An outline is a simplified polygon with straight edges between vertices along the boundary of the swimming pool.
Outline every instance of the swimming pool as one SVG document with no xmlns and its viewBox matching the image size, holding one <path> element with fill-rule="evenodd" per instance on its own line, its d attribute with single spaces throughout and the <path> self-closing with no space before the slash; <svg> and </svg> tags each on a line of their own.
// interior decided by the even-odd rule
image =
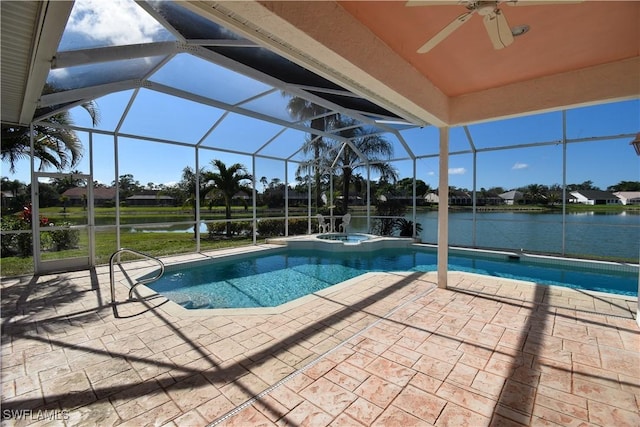
<svg viewBox="0 0 640 427">
<path fill-rule="evenodd" d="M 367 252 L 342 252 L 290 249 L 285 248 L 259 255 L 253 254 L 230 260 L 221 260 L 204 264 L 169 266 L 161 279 L 146 286 L 188 309 L 274 307 L 296 299 L 371 271 L 437 271 L 436 251 L 429 249 L 411 247 L 404 248 L 383 249 Z M 472 255 L 460 253 L 449 255 L 449 269 L 453 271 L 464 271 L 499 277 L 530 281 L 542 284 L 563 286 L 578 289 L 612 293 L 630 296 L 637 295 L 638 273 L 631 271 L 603 271 L 591 268 L 579 261 L 574 265 L 551 264 L 539 259 L 528 261 L 518 257 Z"/>
</svg>

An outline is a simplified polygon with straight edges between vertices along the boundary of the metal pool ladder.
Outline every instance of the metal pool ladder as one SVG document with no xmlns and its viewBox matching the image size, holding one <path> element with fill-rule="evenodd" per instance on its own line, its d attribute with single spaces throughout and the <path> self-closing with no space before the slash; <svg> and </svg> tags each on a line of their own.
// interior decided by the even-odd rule
<svg viewBox="0 0 640 427">
<path fill-rule="evenodd" d="M 133 291 L 138 285 L 147 284 L 156 281 L 164 274 L 165 266 L 161 260 L 157 258 L 139 251 L 126 248 L 121 248 L 113 253 L 110 258 L 109 265 L 110 280 L 111 302 L 112 306 L 116 304 L 115 293 L 114 263 L 115 258 L 122 253 L 126 252 L 141 256 L 154 261 L 160 265 L 160 270 L 156 276 L 138 281 L 132 285 L 129 291 L 129 300 L 133 300 Z"/>
</svg>

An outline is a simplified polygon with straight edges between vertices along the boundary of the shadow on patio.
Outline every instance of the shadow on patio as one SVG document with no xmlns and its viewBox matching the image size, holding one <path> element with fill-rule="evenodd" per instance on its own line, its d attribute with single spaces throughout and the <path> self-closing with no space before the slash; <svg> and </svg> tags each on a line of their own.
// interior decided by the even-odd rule
<svg viewBox="0 0 640 427">
<path fill-rule="evenodd" d="M 119 304 L 124 318 L 114 318 L 111 306 L 101 301 L 108 279 L 94 272 L 89 277 L 69 274 L 3 284 L 2 314 L 3 318 L 3 410 L 67 410 L 70 424 L 91 422 L 102 425 L 164 423 L 172 420 L 176 425 L 282 423 L 320 425 L 342 422 L 366 425 L 425 422 L 435 424 L 525 425 L 545 421 L 562 424 L 577 421 L 599 424 L 615 419 L 618 426 L 636 422 L 640 392 L 639 335 L 629 303 L 546 287 L 517 284 L 506 280 L 459 273 L 452 276 L 451 290 L 434 289 L 433 277 L 423 273 L 368 275 L 345 288 L 277 315 L 200 316 L 168 314 L 161 306 L 163 299 Z"/>
</svg>

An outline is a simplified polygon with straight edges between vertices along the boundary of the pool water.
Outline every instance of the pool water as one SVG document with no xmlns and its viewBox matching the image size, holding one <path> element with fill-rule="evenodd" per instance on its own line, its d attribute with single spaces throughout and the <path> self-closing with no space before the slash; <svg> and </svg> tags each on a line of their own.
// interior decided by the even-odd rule
<svg viewBox="0 0 640 427">
<path fill-rule="evenodd" d="M 170 267 L 161 279 L 148 285 L 152 289 L 188 309 L 274 307 L 371 271 L 437 271 L 436 252 L 411 248 L 401 249 L 395 248 L 368 252 L 284 251 L 267 255 L 249 255 L 245 258 L 194 266 L 181 266 L 176 269 Z M 449 269 L 453 271 L 464 271 L 500 277 L 531 281 L 541 284 L 553 285 L 632 296 L 637 295 L 638 279 L 637 273 L 609 271 L 605 273 L 571 267 L 554 265 L 529 264 L 522 261 L 511 261 L 492 258 L 453 256 L 449 255 Z"/>
</svg>

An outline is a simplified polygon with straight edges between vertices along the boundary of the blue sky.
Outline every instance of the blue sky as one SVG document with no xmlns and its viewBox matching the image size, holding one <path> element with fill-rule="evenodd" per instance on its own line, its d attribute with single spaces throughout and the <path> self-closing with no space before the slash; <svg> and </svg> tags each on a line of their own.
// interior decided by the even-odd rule
<svg viewBox="0 0 640 427">
<path fill-rule="evenodd" d="M 198 141 L 224 112 L 217 110 L 212 117 L 210 108 L 149 92 L 146 96 L 139 96 L 122 129 L 127 132 L 185 142 Z M 477 157 L 477 189 L 499 186 L 509 189 L 533 183 L 550 185 L 562 183 L 562 144 L 548 146 L 480 152 Z M 567 144 L 567 183 L 579 183 L 590 180 L 603 189 L 624 180 L 631 181 L 640 180 L 640 161 L 629 144 L 629 138 Z M 120 137 L 118 147 L 120 176 L 129 172 L 141 183 L 170 184 L 179 180 L 183 167 L 196 165 L 193 148 Z M 489 147 L 562 140 L 562 113 L 555 112 L 521 118 L 468 126 L 477 149 Z M 640 100 L 588 107 L 567 112 L 567 135 L 568 139 L 631 134 L 640 131 Z M 210 135 L 211 145 L 231 150 L 257 149 L 278 133 L 281 127 L 257 120 L 230 116 Z M 114 137 L 95 134 L 94 139 L 94 178 L 107 184 L 114 180 Z M 426 127 L 400 133 L 418 156 L 437 155 L 438 129 Z M 449 185 L 459 187 L 473 188 L 473 156 L 469 154 L 451 155 L 449 162 Z M 102 116 L 100 128 L 109 128 L 117 123 L 131 92 L 112 94 L 97 100 Z M 272 155 L 291 155 L 306 137 L 302 132 L 287 130 L 262 152 Z M 229 164 L 239 162 L 252 169 L 252 157 L 209 150 L 199 150 L 200 167 L 208 167 L 215 157 Z M 256 158 L 256 176 L 285 180 L 284 161 Z M 436 187 L 438 182 L 438 157 L 426 157 L 417 160 L 417 177 Z M 463 128 L 451 128 L 450 147 L 452 152 L 468 150 L 468 143 Z M 393 163 L 403 178 L 412 176 L 412 161 L 404 160 Z M 29 165 L 25 162 L 18 165 L 18 173 L 8 177 L 28 182 Z M 89 126 L 87 114 L 82 109 L 75 109 L 72 114 L 77 125 Z M 390 136 L 388 140 L 394 144 L 396 158 L 408 157 L 396 137 Z M 87 154 L 76 168 L 84 172 L 89 172 L 89 159 Z M 295 180 L 296 163 L 289 162 L 289 183 Z M 88 148 L 88 134 L 80 131 L 79 135 Z M 159 103 L 163 97 L 170 106 Z"/>
<path fill-rule="evenodd" d="M 118 45 L 170 39 L 170 35 L 133 2 L 123 0 L 108 2 L 84 0 L 77 2 L 60 48 Z M 183 100 L 142 88 L 122 125 L 120 132 L 172 140 L 192 144 L 200 140 L 224 114 L 223 110 Z M 533 183 L 550 185 L 562 183 L 562 144 L 540 147 L 482 152 L 477 155 L 477 189 L 499 186 L 509 189 Z M 590 180 L 603 189 L 622 180 L 633 181 L 640 180 L 640 161 L 629 144 L 631 138 L 569 144 L 567 150 L 567 184 Z M 233 103 L 268 90 L 268 86 L 185 54 L 179 54 L 150 79 L 200 95 L 211 96 Z M 239 151 L 255 151 L 277 136 L 275 140 L 261 150 L 262 154 L 278 157 L 290 157 L 302 143 L 306 135 L 301 131 L 288 130 L 281 134 L 281 126 L 229 113 L 224 119 L 203 141 L 203 146 Z M 140 183 L 171 184 L 179 180 L 183 167 L 196 165 L 193 148 L 120 137 L 118 148 L 120 175 L 131 173 Z M 562 113 L 552 112 L 525 117 L 468 126 L 475 145 L 480 150 L 491 147 L 562 140 Z M 633 100 L 567 111 L 567 139 L 633 134 L 640 132 L 640 100 Z M 112 136 L 94 135 L 94 179 L 107 184 L 114 180 L 114 145 Z M 113 131 L 121 118 L 134 91 L 124 91 L 99 98 L 97 102 L 102 116 L 98 129 Z M 426 127 L 400 133 L 416 156 L 432 156 L 438 153 L 438 129 Z M 449 165 L 449 185 L 459 187 L 473 188 L 473 155 L 451 155 Z M 275 112 L 283 120 L 290 119 L 285 112 L 286 99 L 277 91 L 243 106 L 255 112 Z M 208 150 L 199 150 L 200 167 L 207 167 L 215 157 L 229 163 L 242 162 L 252 173 L 252 157 Z M 256 158 L 256 177 L 285 179 L 285 162 Z M 438 183 L 438 158 L 427 157 L 417 160 L 417 177 L 436 187 Z M 450 147 L 452 152 L 468 150 L 469 146 L 463 128 L 451 128 Z M 4 163 L 2 175 L 29 182 L 29 162 L 20 162 L 16 175 L 11 175 Z M 91 127 L 88 115 L 80 107 L 71 111 L 74 121 L 78 126 Z M 413 162 L 405 160 L 393 163 L 402 178 L 412 176 Z M 407 158 L 408 154 L 394 135 L 388 135 L 397 158 Z M 115 8 L 127 8 L 125 20 L 103 18 L 115 15 Z M 89 173 L 88 153 L 75 169 Z M 63 69 L 51 75 L 50 79 L 65 79 L 68 73 Z M 289 163 L 289 182 L 294 182 L 296 164 Z M 79 132 L 80 139 L 88 147 L 88 134 Z"/>
</svg>

